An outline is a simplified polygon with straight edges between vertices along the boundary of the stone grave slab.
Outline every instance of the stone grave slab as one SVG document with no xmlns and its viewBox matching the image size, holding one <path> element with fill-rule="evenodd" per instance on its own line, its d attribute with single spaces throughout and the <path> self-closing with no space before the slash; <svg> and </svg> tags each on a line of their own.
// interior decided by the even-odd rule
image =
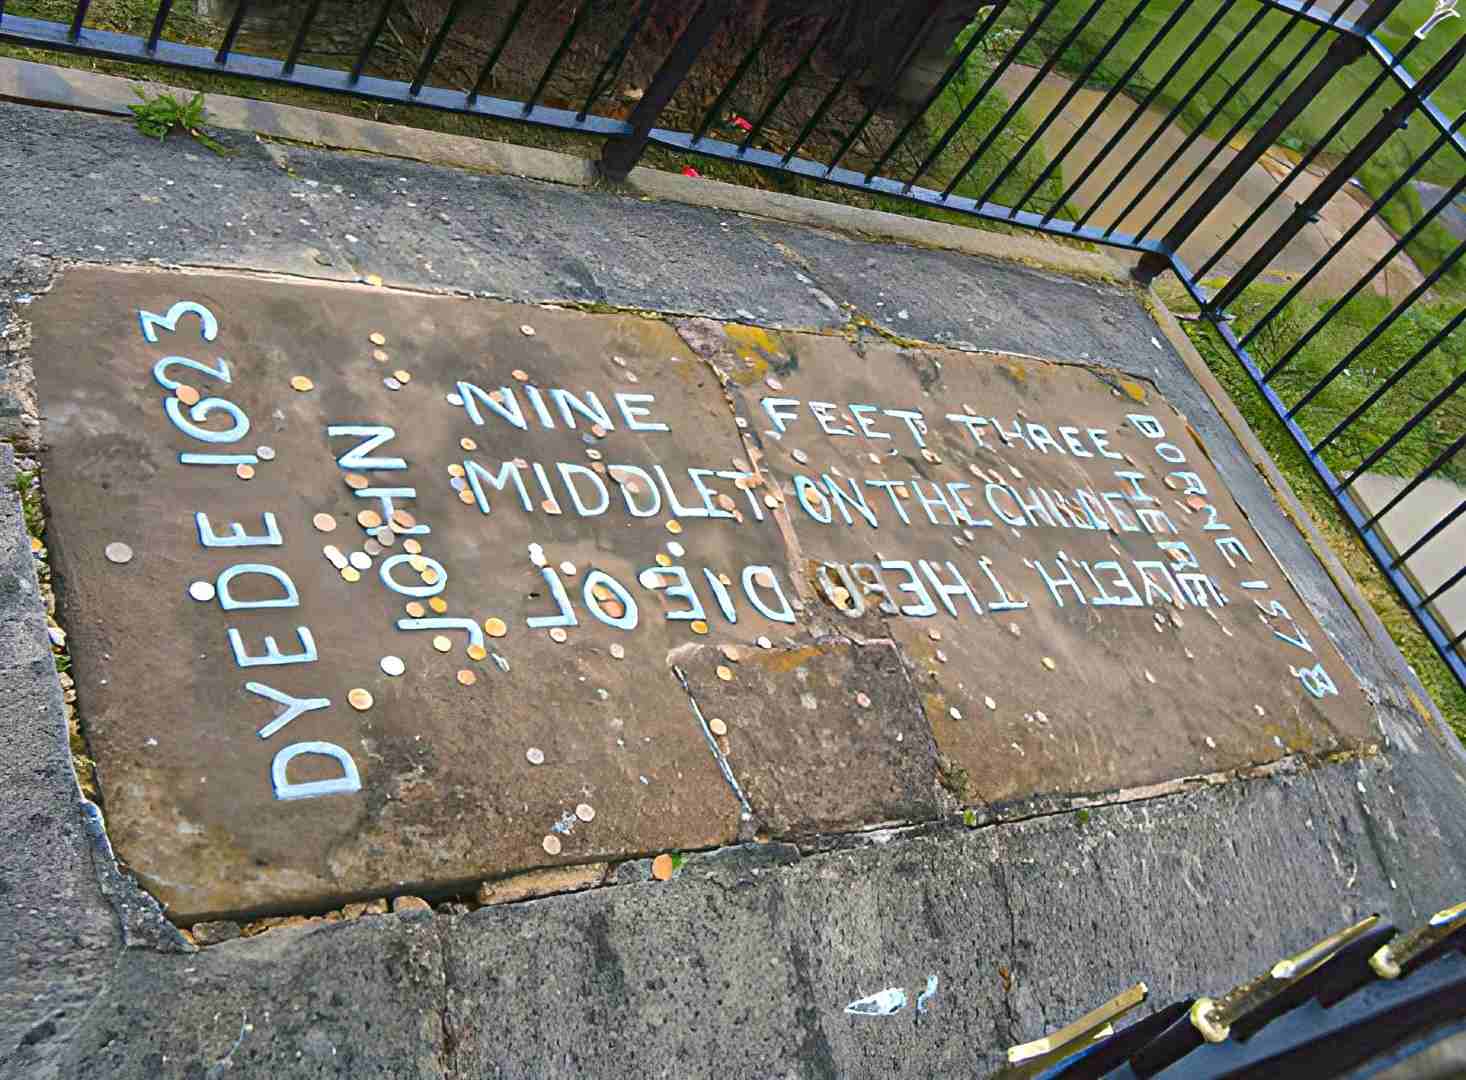
<svg viewBox="0 0 1466 1080">
<path fill-rule="evenodd" d="M 389 290 L 219 274 L 78 268 L 30 309 L 45 430 L 49 537 L 82 713 L 114 848 L 178 921 L 305 909 L 406 891 L 445 895 L 507 873 L 932 817 L 959 806 L 1095 793 L 1368 741 L 1371 713 L 1358 686 L 1225 490 L 1183 420 L 1148 386 L 1098 371 L 1011 357 L 862 345 L 836 337 L 589 313 Z"/>
</svg>

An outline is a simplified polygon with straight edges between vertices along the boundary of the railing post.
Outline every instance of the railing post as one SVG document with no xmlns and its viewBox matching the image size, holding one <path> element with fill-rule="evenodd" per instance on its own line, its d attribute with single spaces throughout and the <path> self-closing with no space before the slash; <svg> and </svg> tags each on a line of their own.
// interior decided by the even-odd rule
<svg viewBox="0 0 1466 1080">
<path fill-rule="evenodd" d="M 642 156 L 649 141 L 649 133 L 705 48 L 734 5 L 734 0 L 704 0 L 665 59 L 630 118 L 633 130 L 629 135 L 608 141 L 603 148 L 599 166 L 604 177 L 615 182 L 623 181 Z"/>
<path fill-rule="evenodd" d="M 1204 220 L 1236 186 L 1247 172 L 1276 144 L 1284 132 L 1318 96 L 1338 72 L 1364 56 L 1367 51 L 1366 35 L 1372 33 L 1402 0 L 1372 0 L 1357 22 L 1358 34 L 1344 34 L 1335 40 L 1320 60 L 1198 198 L 1194 201 L 1165 235 L 1161 245 L 1166 252 L 1175 254 Z M 1133 272 L 1133 278 L 1146 285 L 1169 266 L 1169 258 L 1158 254 L 1147 254 Z"/>
</svg>

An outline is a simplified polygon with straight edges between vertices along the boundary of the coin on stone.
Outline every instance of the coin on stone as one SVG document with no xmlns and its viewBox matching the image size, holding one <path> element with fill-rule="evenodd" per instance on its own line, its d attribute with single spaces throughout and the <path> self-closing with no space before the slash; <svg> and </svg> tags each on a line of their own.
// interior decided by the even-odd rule
<svg viewBox="0 0 1466 1080">
<path fill-rule="evenodd" d="M 485 632 L 495 638 L 501 638 L 505 636 L 507 632 L 507 625 L 503 620 L 496 617 L 492 617 L 485 620 L 484 625 Z"/>
<path fill-rule="evenodd" d="M 592 426 L 590 430 L 592 435 L 598 439 L 604 439 L 607 435 L 607 429 L 598 424 Z"/>
<path fill-rule="evenodd" d="M 722 719 L 714 718 L 709 721 L 709 729 L 711 733 L 717 736 L 724 736 L 729 732 L 726 724 Z"/>
<path fill-rule="evenodd" d="M 408 562 L 409 566 L 416 572 L 420 574 L 427 569 L 428 565 L 427 561 L 424 557 L 415 554 L 409 557 Z"/>
<path fill-rule="evenodd" d="M 383 549 L 382 545 L 374 539 L 367 539 L 363 544 L 363 551 L 369 557 L 375 557 L 381 555 Z"/>
<path fill-rule="evenodd" d="M 780 500 L 772 494 L 766 494 L 763 500 L 767 508 L 772 509 L 776 509 L 780 504 Z"/>
<path fill-rule="evenodd" d="M 1056 663 L 1052 657 L 1042 657 L 1042 665 L 1048 670 L 1052 671 L 1056 669 Z"/>
<path fill-rule="evenodd" d="M 623 603 L 616 599 L 611 599 L 603 603 L 603 609 L 605 614 L 612 619 L 619 619 L 623 617 L 625 613 L 625 607 Z"/>
<path fill-rule="evenodd" d="M 410 382 L 412 377 L 410 372 L 403 369 L 398 369 L 393 371 L 393 377 L 404 385 Z"/>
<path fill-rule="evenodd" d="M 405 510 L 395 510 L 391 517 L 391 523 L 396 526 L 403 528 L 410 529 L 416 527 L 417 523 L 415 516 Z"/>
<path fill-rule="evenodd" d="M 736 507 L 736 502 L 732 497 L 726 494 L 719 494 L 716 500 L 719 507 L 726 511 L 732 512 Z"/>
<path fill-rule="evenodd" d="M 393 655 L 388 655 L 381 658 L 379 662 L 382 671 L 389 676 L 398 677 L 404 674 L 405 670 L 405 663 L 400 657 Z"/>
<path fill-rule="evenodd" d="M 473 505 L 475 501 L 475 496 L 471 490 L 465 488 L 464 490 L 458 491 L 457 496 L 460 502 L 466 505 Z"/>
<path fill-rule="evenodd" d="M 371 708 L 374 703 L 374 699 L 370 692 L 363 688 L 354 688 L 348 692 L 348 700 L 352 707 L 359 711 L 365 711 Z"/>
<path fill-rule="evenodd" d="M 524 382 L 528 381 L 529 377 L 528 373 L 521 369 L 515 369 L 511 371 L 511 376 L 517 381 Z"/>
<path fill-rule="evenodd" d="M 290 378 L 290 384 L 292 388 L 299 392 L 308 392 L 315 388 L 311 379 L 302 375 L 298 375 Z"/>
<path fill-rule="evenodd" d="M 568 633 L 562 628 L 556 627 L 550 629 L 549 634 L 550 638 L 557 643 L 565 643 L 568 639 Z"/>
<path fill-rule="evenodd" d="M 938 641 L 942 640 L 942 635 L 940 629 L 933 628 L 928 631 L 929 638 L 933 641 Z"/>
<path fill-rule="evenodd" d="M 552 499 L 544 499 L 541 504 L 541 508 L 543 512 L 549 515 L 560 515 L 562 511 L 560 507 L 556 501 Z"/>
<path fill-rule="evenodd" d="M 556 836 L 552 834 L 547 834 L 542 841 L 542 846 L 546 853 L 552 856 L 560 854 L 562 849 L 562 845 L 560 839 Z"/>
<path fill-rule="evenodd" d="M 341 569 L 340 573 L 342 578 L 349 583 L 355 583 L 361 581 L 361 572 L 354 567 L 349 565 Z"/>
<path fill-rule="evenodd" d="M 577 573 L 577 568 L 574 563 L 567 560 L 560 564 L 559 569 L 561 573 L 568 577 L 574 577 Z"/>
<path fill-rule="evenodd" d="M 769 389 L 777 391 L 782 390 L 783 386 L 782 382 L 776 377 L 771 375 L 766 378 L 765 382 Z"/>
<path fill-rule="evenodd" d="M 121 542 L 114 542 L 107 545 L 104 549 L 105 557 L 110 561 L 117 564 L 125 564 L 131 561 L 134 555 L 133 550 L 129 545 Z"/>
<path fill-rule="evenodd" d="M 405 604 L 405 611 L 411 618 L 420 619 L 426 616 L 426 610 L 420 602 L 416 601 L 410 601 Z"/>
<path fill-rule="evenodd" d="M 242 463 L 237 465 L 235 471 L 237 476 L 243 480 L 248 480 L 253 478 L 255 474 L 255 470 L 253 466 L 247 463 Z"/>
<path fill-rule="evenodd" d="M 374 350 L 372 354 L 374 361 L 381 363 L 385 363 L 390 359 L 389 354 L 384 350 L 379 348 Z"/>
<path fill-rule="evenodd" d="M 359 525 L 366 529 L 374 529 L 378 528 L 383 524 L 382 519 L 377 512 L 369 509 L 364 509 L 358 513 L 356 519 Z"/>
<path fill-rule="evenodd" d="M 406 539 L 403 543 L 403 547 L 405 552 L 412 555 L 420 554 L 422 549 L 420 542 L 414 539 Z"/>
<path fill-rule="evenodd" d="M 652 865 L 652 873 L 654 878 L 659 881 L 666 881 L 670 879 L 675 869 L 674 861 L 670 855 L 663 853 L 654 859 Z"/>
<path fill-rule="evenodd" d="M 856 702 L 861 708 L 866 709 L 871 706 L 871 698 L 863 692 L 858 692 L 856 695 Z"/>
<path fill-rule="evenodd" d="M 215 586 L 207 581 L 199 580 L 190 584 L 188 591 L 190 596 L 197 601 L 206 602 L 213 600 L 216 594 Z"/>
<path fill-rule="evenodd" d="M 460 447 L 465 451 L 475 451 L 478 447 L 476 441 L 469 437 L 465 437 L 460 440 Z"/>
<path fill-rule="evenodd" d="M 361 474 L 353 473 L 347 473 L 343 475 L 346 485 L 354 490 L 360 490 L 367 487 L 370 483 L 369 479 Z"/>
<path fill-rule="evenodd" d="M 337 525 L 335 518 L 330 514 L 322 512 L 314 515 L 312 521 L 315 528 L 320 532 L 327 533 L 334 531 Z"/>
<path fill-rule="evenodd" d="M 669 533 L 676 534 L 680 534 L 684 529 L 678 520 L 671 520 L 666 523 L 666 529 Z"/>
<path fill-rule="evenodd" d="M 458 682 L 464 686 L 470 686 L 475 684 L 477 680 L 477 675 L 472 670 L 466 669 L 460 669 L 457 673 L 456 677 Z"/>
<path fill-rule="evenodd" d="M 467 647 L 466 652 L 470 659 L 477 661 L 484 661 L 487 657 L 487 651 L 484 646 L 474 643 Z"/>
<path fill-rule="evenodd" d="M 399 391 L 403 385 L 395 376 L 389 376 L 383 379 L 384 386 L 392 391 Z"/>
<path fill-rule="evenodd" d="M 192 406 L 198 403 L 200 399 L 200 394 L 198 390 L 191 386 L 184 384 L 178 386 L 174 392 L 178 400 L 185 406 Z"/>
<path fill-rule="evenodd" d="M 772 649 L 773 646 L 771 640 L 765 636 L 761 636 L 756 639 L 756 644 L 763 649 Z"/>
<path fill-rule="evenodd" d="M 327 544 L 323 548 L 323 554 L 332 564 L 338 570 L 346 568 L 349 564 L 349 562 L 336 546 Z"/>
<path fill-rule="evenodd" d="M 705 635 L 709 632 L 708 624 L 702 620 L 695 620 L 690 623 L 690 628 L 694 634 Z"/>
<path fill-rule="evenodd" d="M 526 336 L 535 336 L 536 331 L 532 326 L 525 324 L 520 327 L 521 333 Z"/>
<path fill-rule="evenodd" d="M 529 763 L 537 766 L 543 764 L 545 760 L 545 754 L 540 748 L 532 747 L 526 750 L 526 758 Z"/>
<path fill-rule="evenodd" d="M 685 549 L 681 544 L 675 541 L 669 541 L 666 546 L 667 552 L 675 558 L 681 558 L 685 553 Z"/>
<path fill-rule="evenodd" d="M 733 680 L 733 671 L 725 665 L 718 665 L 716 669 L 717 677 L 721 680 L 727 682 Z"/>
<path fill-rule="evenodd" d="M 621 660 L 625 658 L 626 653 L 624 647 L 618 643 L 613 643 L 609 648 L 610 656 L 617 660 Z"/>
<path fill-rule="evenodd" d="M 989 710 L 997 710 L 997 703 L 993 697 L 989 696 L 985 696 L 984 703 Z"/>
<path fill-rule="evenodd" d="M 955 721 L 960 721 L 962 718 L 961 710 L 954 706 L 949 709 L 949 716 Z"/>
<path fill-rule="evenodd" d="M 380 287 L 384 284 L 381 276 L 374 273 L 369 273 L 362 280 L 371 287 Z"/>
<path fill-rule="evenodd" d="M 385 345 L 387 340 L 384 334 L 378 331 L 375 331 L 369 334 L 368 339 L 374 346 L 380 347 Z"/>
<path fill-rule="evenodd" d="M 591 822 L 595 816 L 595 810 L 590 804 L 584 803 L 576 805 L 575 814 L 578 819 L 584 822 Z"/>
<path fill-rule="evenodd" d="M 456 463 L 452 463 L 447 468 L 449 475 L 455 477 L 461 477 L 465 476 L 466 471 L 463 465 Z"/>
<path fill-rule="evenodd" d="M 669 567 L 673 565 L 673 561 L 670 555 L 660 551 L 655 557 L 657 564 L 662 567 Z"/>
<path fill-rule="evenodd" d="M 432 643 L 434 649 L 441 653 L 445 653 L 451 650 L 452 646 L 451 640 L 447 637 L 443 635 L 438 635 L 433 638 Z"/>
<path fill-rule="evenodd" d="M 348 559 L 349 563 L 358 570 L 363 571 L 370 569 L 372 565 L 372 560 L 365 552 L 359 551 L 354 551 L 349 554 Z"/>
<path fill-rule="evenodd" d="M 420 576 L 423 583 L 430 586 L 438 583 L 439 579 L 439 574 L 434 570 L 429 568 L 422 571 Z"/>
</svg>

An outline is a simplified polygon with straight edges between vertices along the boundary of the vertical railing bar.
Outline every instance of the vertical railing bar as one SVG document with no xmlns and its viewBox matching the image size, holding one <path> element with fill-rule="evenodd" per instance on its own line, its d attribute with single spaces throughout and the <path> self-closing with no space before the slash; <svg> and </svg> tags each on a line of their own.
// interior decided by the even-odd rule
<svg viewBox="0 0 1466 1080">
<path fill-rule="evenodd" d="M 293 41 L 286 60 L 281 69 L 281 75 L 288 77 L 292 75 L 305 45 L 308 33 L 320 9 L 322 0 L 311 0 Z"/>
<path fill-rule="evenodd" d="M 1332 382 L 1391 326 L 1446 273 L 1466 254 L 1466 241 L 1463 241 L 1428 275 L 1377 324 L 1288 410 L 1288 417 L 1292 419 Z"/>
<path fill-rule="evenodd" d="M 943 4 L 938 0 L 928 3 L 928 12 L 917 32 L 911 39 L 905 51 L 892 68 L 891 76 L 874 96 L 873 100 L 863 116 L 842 142 L 823 174 L 828 177 L 840 163 L 844 156 L 864 132 L 875 115 L 889 103 L 912 58 L 929 36 L 943 10 Z M 942 80 L 949 80 L 959 67 L 955 59 Z M 991 7 L 996 11 L 1005 7 L 1009 0 L 997 0 Z M 929 95 L 928 101 L 917 114 L 924 112 L 935 99 L 935 95 Z M 937 94 L 946 84 L 939 79 Z"/>
<path fill-rule="evenodd" d="M 228 25 L 220 47 L 215 56 L 215 63 L 221 65 L 226 64 L 247 13 L 250 0 L 237 0 L 234 12 Z"/>
<path fill-rule="evenodd" d="M 780 22 L 771 18 L 754 42 L 704 115 L 691 140 L 693 147 L 702 140 L 713 123 L 721 113 L 727 102 L 757 58 Z"/>
<path fill-rule="evenodd" d="M 89 7 L 90 0 L 78 0 L 71 25 L 68 34 L 68 40 L 74 43 L 78 40 L 83 28 L 83 23 Z"/>
<path fill-rule="evenodd" d="M 656 0 L 641 0 L 626 30 L 615 49 L 610 52 L 592 84 L 592 88 L 577 115 L 577 120 L 584 121 L 596 99 L 603 93 L 609 84 L 613 85 L 638 34 Z"/>
<path fill-rule="evenodd" d="M 1103 192 L 1079 218 L 1075 225 L 1083 227 L 1156 143 L 1172 126 L 1186 107 L 1272 9 L 1260 5 L 1242 30 L 1234 36 L 1196 81 L 1168 112 L 1157 127 L 1110 181 Z M 1159 172 L 1168 172 L 1171 163 L 1194 139 L 1194 133 L 1171 156 Z M 1235 0 L 1230 0 L 1225 8 L 1213 18 L 1218 19 L 1235 6 Z M 1162 81 L 1152 93 L 1157 93 L 1165 85 Z M 1199 44 L 1199 39 L 1192 42 L 1187 51 Z M 1120 223 L 1117 219 L 1110 231 Z"/>
<path fill-rule="evenodd" d="M 466 105 L 473 106 L 491 76 L 492 72 L 518 25 L 531 0 L 519 0 L 496 44 L 481 69 L 473 87 L 466 99 Z"/>
<path fill-rule="evenodd" d="M 1466 565 L 1463 565 L 1459 570 L 1428 595 L 1422 598 L 1419 605 L 1423 608 L 1427 607 L 1441 597 L 1446 592 L 1466 578 Z"/>
<path fill-rule="evenodd" d="M 413 97 L 418 96 L 442 48 L 453 25 L 458 18 L 466 0 L 454 0 L 435 34 L 415 74 L 409 89 L 409 95 Z"/>
<path fill-rule="evenodd" d="M 1416 223 L 1393 243 L 1388 251 L 1383 255 L 1340 297 L 1333 302 L 1328 310 L 1305 331 L 1263 375 L 1263 382 L 1270 382 L 1316 334 L 1386 266 L 1407 249 L 1408 245 L 1460 194 L 1466 191 L 1466 174 L 1463 175 L 1442 199 Z"/>
<path fill-rule="evenodd" d="M 473 106 L 491 76 L 492 72 L 518 25 L 531 0 L 519 0 L 499 38 L 480 71 L 473 87 L 466 98 L 466 105 Z"/>
<path fill-rule="evenodd" d="M 1320 137 L 1289 171 L 1287 175 L 1261 200 L 1248 217 L 1208 258 L 1195 272 L 1197 279 L 1203 278 L 1237 242 L 1274 205 L 1297 178 L 1302 175 L 1348 123 L 1390 77 L 1383 69 L 1356 99 L 1352 107 L 1342 110 L 1326 133 Z M 1401 55 L 1403 59 L 1419 40 L 1413 38 Z"/>
<path fill-rule="evenodd" d="M 1382 518 L 1395 508 L 1466 445 L 1466 435 L 1462 435 L 1452 444 L 1444 449 L 1415 477 L 1383 506 L 1364 522 L 1360 530 L 1371 528 Z M 1336 488 L 1336 494 L 1350 487 L 1363 470 L 1355 470 Z"/>
<path fill-rule="evenodd" d="M 989 200 L 1039 141 L 1044 133 L 1085 86 L 1095 71 L 1134 24 L 1149 5 L 1152 0 L 1138 0 L 1117 29 L 1104 43 L 1077 77 L 1071 79 L 1068 89 L 1040 124 L 977 199 L 980 204 Z M 1009 209 L 1016 213 L 1052 170 L 1059 158 L 1055 157 L 1049 163 L 1034 186 Z M 1112 99 L 1107 96 L 1090 114 L 1076 134 L 1087 131 L 1105 102 Z M 1122 77 L 1112 89 L 1112 95 L 1124 81 Z M 1071 138 L 1069 146 L 1076 140 Z"/>
<path fill-rule="evenodd" d="M 1399 567 L 1446 529 L 1466 512 L 1466 498 L 1463 498 L 1452 511 L 1441 518 L 1432 527 L 1392 561 L 1386 569 L 1392 571 Z"/>
<path fill-rule="evenodd" d="M 573 42 L 590 10 L 594 0 L 580 0 L 580 3 L 567 31 L 551 58 L 533 92 L 523 105 L 523 114 L 527 116 L 532 110 L 562 61 L 564 56 Z"/>
<path fill-rule="evenodd" d="M 778 87 L 768 104 L 747 132 L 738 149 L 740 157 L 746 152 L 782 103 L 799 78 L 807 68 L 829 25 L 830 19 L 826 17 L 818 26 L 809 45 L 793 68 Z"/>
<path fill-rule="evenodd" d="M 906 122 L 867 172 L 867 180 L 879 174 L 885 165 L 964 67 L 973 52 L 980 47 L 997 21 L 1006 11 L 1008 0 L 998 0 L 992 7 L 984 21 L 949 64 L 941 77 L 916 111 Z M 905 64 L 893 77 L 892 86 L 896 84 L 904 73 Z"/>
<path fill-rule="evenodd" d="M 1462 372 L 1448 388 L 1438 393 L 1408 421 L 1398 426 L 1397 430 L 1382 444 L 1365 457 L 1356 467 L 1358 472 L 1367 471 L 1388 454 L 1437 408 L 1452 396 L 1466 381 L 1466 372 Z"/>
<path fill-rule="evenodd" d="M 1254 103 L 1228 130 L 1214 145 L 1202 161 L 1195 166 L 1184 181 L 1174 189 L 1160 210 L 1156 212 L 1140 231 L 1140 235 L 1147 235 L 1163 218 L 1230 143 L 1237 133 L 1243 130 L 1249 120 L 1267 104 L 1268 100 L 1287 80 L 1293 71 L 1328 33 L 1327 28 L 1319 27 L 1264 88 Z M 1229 91 L 1224 100 L 1229 102 L 1248 80 L 1260 65 L 1254 63 Z M 1270 56 L 1272 50 L 1284 39 L 1280 36 L 1263 55 Z M 1207 125 L 1203 124 L 1197 130 L 1204 130 Z"/>
<path fill-rule="evenodd" d="M 1356 408 L 1315 444 L 1315 450 L 1321 452 L 1376 403 L 1466 321 L 1466 307 L 1460 312 L 1405 362 L 1393 372 Z"/>
<path fill-rule="evenodd" d="M 818 126 L 850 81 L 859 78 L 870 68 L 869 60 L 857 69 L 849 69 L 842 74 L 833 87 L 821 101 L 782 158 L 780 164 L 786 166 L 811 134 Z"/>
<path fill-rule="evenodd" d="M 146 45 L 146 52 L 151 55 L 155 53 L 160 39 L 173 5 L 173 0 L 160 0 Z"/>
<path fill-rule="evenodd" d="M 964 126 L 973 113 L 996 85 L 1003 71 L 1008 69 L 1032 39 L 1057 6 L 1057 0 L 1048 0 L 1034 21 L 1030 23 L 989 75 L 918 167 L 916 171 L 903 185 L 903 193 L 909 192 L 916 182 L 937 160 Z M 867 178 L 874 175 L 873 171 Z"/>
<path fill-rule="evenodd" d="M 1058 62 L 1108 0 L 1094 0 L 1041 66 L 1024 89 L 1010 105 L 998 122 L 991 128 L 976 151 L 972 153 L 941 193 L 943 199 L 948 198 L 958 185 L 1004 132 L 1021 111 L 1023 106 L 1056 66 Z M 1055 109 L 1045 120 L 1045 128 L 1055 114 Z M 915 176 L 905 186 L 908 191 L 914 182 Z M 979 205 L 987 200 L 979 198 Z"/>
<path fill-rule="evenodd" d="M 379 37 L 386 27 L 396 0 L 383 0 L 376 19 L 354 61 L 347 83 L 354 86 L 359 82 L 370 54 L 374 48 Z"/>
<path fill-rule="evenodd" d="M 1428 162 L 1449 140 L 1449 134 L 1440 134 L 1429 149 L 1416 156 L 1402 174 L 1371 204 L 1309 269 L 1289 287 L 1288 291 L 1254 323 L 1240 340 L 1241 346 L 1245 348 L 1261 329 L 1291 303 L 1324 267 L 1361 231 L 1375 220 L 1385 206 Z M 1455 123 L 1459 125 L 1466 123 L 1465 109 Z"/>
<path fill-rule="evenodd" d="M 1016 203 L 1016 208 L 1020 208 L 1033 196 L 1052 173 L 1085 136 L 1099 117 L 1105 114 L 1114 100 L 1126 87 L 1144 62 L 1190 10 L 1196 0 L 1182 0 L 1163 24 L 1136 53 L 1135 59 L 1114 83 L 1091 112 Z M 1124 122 L 1118 135 L 1127 131 L 1146 106 L 1142 105 L 1135 108 Z M 1062 195 L 1041 220 L 1046 223 L 1066 202 Z M 1115 141 L 1114 137 L 1100 153 L 1101 157 L 1109 151 Z M 1096 164 L 1093 160 L 1081 177 L 1085 179 Z M 1218 5 L 1216 18 L 1226 9 Z M 1176 64 L 1183 62 L 1184 56 L 1177 59 Z"/>
</svg>

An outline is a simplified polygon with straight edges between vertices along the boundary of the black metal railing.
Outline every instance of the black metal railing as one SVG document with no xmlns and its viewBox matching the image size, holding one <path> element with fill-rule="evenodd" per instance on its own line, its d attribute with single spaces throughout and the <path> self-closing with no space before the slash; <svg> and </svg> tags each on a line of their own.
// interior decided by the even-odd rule
<svg viewBox="0 0 1466 1080">
<path fill-rule="evenodd" d="M 349 48 L 320 45 L 323 21 L 339 21 L 347 0 L 284 5 L 286 31 L 262 37 L 255 17 L 282 4 L 239 0 L 214 45 L 188 13 L 190 33 L 168 35 L 185 17 L 166 0 L 139 26 L 123 17 L 137 6 L 78 0 L 62 22 L 55 0 L 0 0 L 0 42 L 257 80 L 599 136 L 603 172 L 619 180 L 649 154 L 759 168 L 804 191 L 835 185 L 867 198 L 1044 232 L 1129 253 L 1142 284 L 1171 270 L 1310 462 L 1453 674 L 1466 687 L 1466 521 L 1466 394 L 1466 131 L 1466 42 L 1452 0 L 1279 0 L 994 0 L 993 4 L 814 2 L 794 8 L 742 0 L 478 0 L 383 0 L 363 5 Z"/>
</svg>

